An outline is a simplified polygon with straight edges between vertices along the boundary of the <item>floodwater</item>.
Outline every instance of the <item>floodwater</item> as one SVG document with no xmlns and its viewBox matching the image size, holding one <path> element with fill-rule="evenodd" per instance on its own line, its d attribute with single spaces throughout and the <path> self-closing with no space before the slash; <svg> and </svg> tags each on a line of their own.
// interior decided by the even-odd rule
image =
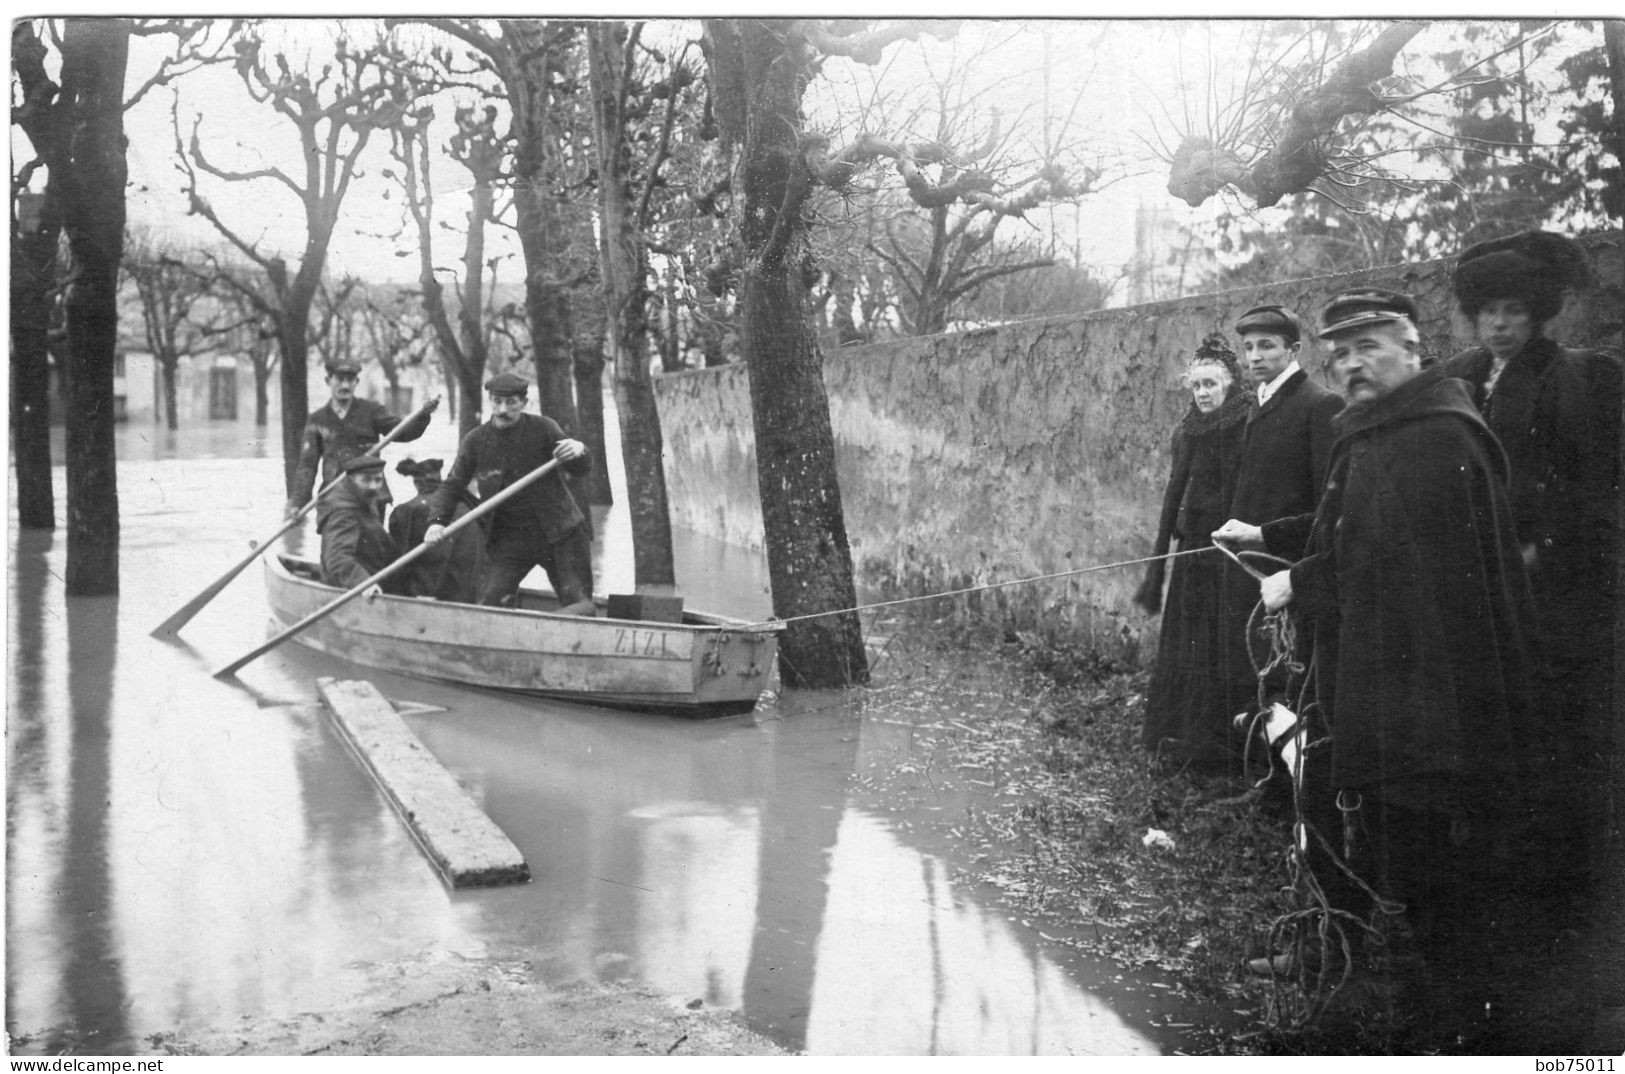
<svg viewBox="0 0 1625 1074">
<path fill-rule="evenodd" d="M 904 716 L 877 691 L 769 696 L 753 715 L 701 722 L 502 697 L 373 671 L 285 643 L 221 683 L 210 672 L 263 641 L 268 617 L 257 563 L 168 643 L 148 632 L 279 524 L 281 460 L 241 425 L 218 425 L 173 435 L 144 426 L 120 429 L 121 596 L 67 600 L 62 593 L 65 536 L 11 530 L 7 750 L 6 1026 L 14 1052 L 123 1054 L 149 1050 L 153 1034 L 217 1034 L 245 1020 L 278 1018 L 359 1004 L 391 968 L 427 958 L 524 959 L 549 984 L 627 980 L 683 1001 L 734 1010 L 785 1047 L 814 1054 L 1153 1054 L 1179 1047 L 1178 1011 L 1158 983 L 1095 964 L 999 908 L 993 894 L 954 878 L 963 853 L 948 831 L 979 789 L 939 773 L 899 791 L 882 776 L 907 768 L 921 720 L 968 719 L 985 698 L 972 686 Z M 366 678 L 408 711 L 410 726 L 525 855 L 535 878 L 526 886 L 449 892 L 314 703 L 317 677 Z M 678 532 L 678 576 L 689 605 L 751 617 L 768 614 L 765 565 L 757 554 Z M 627 525 L 616 511 L 599 520 L 597 591 L 630 591 Z"/>
</svg>

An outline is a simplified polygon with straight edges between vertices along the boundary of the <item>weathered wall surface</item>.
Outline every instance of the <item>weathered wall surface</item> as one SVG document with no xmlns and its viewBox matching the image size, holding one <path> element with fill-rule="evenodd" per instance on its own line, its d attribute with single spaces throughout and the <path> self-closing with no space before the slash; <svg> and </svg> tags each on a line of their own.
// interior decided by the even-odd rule
<svg viewBox="0 0 1625 1074">
<path fill-rule="evenodd" d="M 1288 304 L 1310 324 L 1329 296 L 1348 287 L 1377 286 L 1406 291 L 1423 307 L 1424 354 L 1444 357 L 1468 345 L 1471 331 L 1449 294 L 1449 262 L 1425 262 L 1133 307 L 853 348 L 828 356 L 825 368 L 846 518 L 860 584 L 920 593 L 1059 572 L 1149 555 L 1168 467 L 1171 432 L 1189 403 L 1177 383 L 1185 361 L 1205 333 L 1225 332 L 1248 307 L 1266 301 Z M 760 547 L 762 536 L 746 370 L 741 365 L 657 378 L 673 522 L 737 543 Z M 1023 628 L 1038 626 L 1133 654 L 1156 633 L 1156 623 L 1129 603 L 1144 569 L 1134 566 L 1002 589 L 986 596 Z M 1601 286 L 1568 306 L 1550 332 L 1570 344 L 1620 342 L 1624 300 L 1620 232 L 1588 240 Z M 1323 376 L 1319 349 L 1305 347 L 1311 376 Z"/>
</svg>

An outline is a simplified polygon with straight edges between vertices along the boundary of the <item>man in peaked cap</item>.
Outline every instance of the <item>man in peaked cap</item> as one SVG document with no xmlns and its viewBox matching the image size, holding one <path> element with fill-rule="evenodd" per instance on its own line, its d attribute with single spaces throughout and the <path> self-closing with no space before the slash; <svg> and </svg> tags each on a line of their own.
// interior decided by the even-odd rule
<svg viewBox="0 0 1625 1074">
<path fill-rule="evenodd" d="M 1403 906 L 1427 966 L 1429 993 L 1447 1009 L 1428 1012 L 1434 1023 L 1473 1033 L 1483 1015 L 1497 940 L 1494 900 L 1523 869 L 1516 834 L 1527 827 L 1532 727 L 1529 655 L 1532 605 L 1506 489 L 1506 458 L 1460 381 L 1421 367 L 1415 301 L 1397 292 L 1369 289 L 1340 293 L 1325 306 L 1319 334 L 1329 349 L 1329 368 L 1350 404 L 1338 417 L 1324 494 L 1315 513 L 1244 528 L 1229 524 L 1214 536 L 1296 561 L 1261 584 L 1267 609 L 1291 608 L 1311 636 L 1316 708 L 1304 714 L 1311 722 L 1300 792 L 1307 832 L 1300 846 L 1314 878 L 1358 950 L 1361 930 L 1347 922 L 1372 919 L 1384 909 L 1338 866 L 1334 853 L 1373 891 Z M 1254 972 L 1289 973 L 1319 952 L 1310 950 L 1253 961 Z"/>
<path fill-rule="evenodd" d="M 1613 710 L 1617 552 L 1615 530 L 1620 481 L 1621 363 L 1609 350 L 1565 347 L 1547 336 L 1548 325 L 1562 310 L 1566 294 L 1587 287 L 1592 277 L 1585 251 L 1570 238 L 1549 232 L 1531 231 L 1473 245 L 1460 255 L 1452 283 L 1461 309 L 1473 322 L 1479 345 L 1448 360 L 1445 372 L 1467 382 L 1484 417 L 1506 451 L 1511 467 L 1511 495 L 1518 537 L 1534 591 L 1543 661 L 1539 690 L 1548 734 L 1542 746 L 1562 776 L 1551 784 L 1541 809 L 1550 857 L 1540 871 L 1563 896 L 1551 903 L 1557 926 L 1576 924 L 1588 886 L 1600 876 L 1606 835 L 1619 818 L 1609 818 L 1607 791 L 1619 731 Z"/>
<path fill-rule="evenodd" d="M 338 359 L 326 364 L 326 379 L 330 392 L 329 401 L 309 415 L 304 429 L 302 445 L 286 510 L 290 518 L 309 502 L 315 488 L 318 463 L 320 467 L 322 488 L 331 483 L 346 462 L 371 448 L 399 424 L 402 420 L 377 402 L 357 397 L 355 393 L 361 369 L 359 364 L 349 359 Z M 423 434 L 438 403 L 435 399 L 396 439 L 403 442 L 415 440 Z M 389 493 L 386 486 L 383 494 L 387 505 Z"/>
<path fill-rule="evenodd" d="M 1253 401 L 1248 417 L 1227 518 L 1255 526 L 1280 518 L 1312 513 L 1319 498 L 1331 452 L 1333 417 L 1344 407 L 1341 397 L 1309 376 L 1299 363 L 1304 333 L 1299 316 L 1283 306 L 1269 303 L 1247 309 L 1235 324 L 1243 364 L 1251 378 Z M 1259 685 L 1248 648 L 1248 621 L 1259 596 L 1253 578 L 1233 566 L 1224 573 L 1225 595 L 1220 607 L 1229 624 L 1223 635 L 1228 644 L 1223 667 L 1213 669 L 1230 683 L 1231 711 L 1217 714 L 1227 719 L 1245 711 L 1249 716 L 1258 706 Z M 1275 670 L 1264 684 L 1264 707 L 1288 697 L 1289 687 L 1284 669 Z"/>
<path fill-rule="evenodd" d="M 321 497 L 317 505 L 317 529 L 321 537 L 321 558 L 323 581 L 347 590 L 361 583 L 399 558 L 401 551 L 384 527 L 383 515 L 387 486 L 383 461 L 375 455 L 361 454 L 343 463 L 343 478 Z M 393 579 L 386 579 L 385 591 L 400 592 Z"/>
<path fill-rule="evenodd" d="M 425 543 L 437 543 L 454 516 L 457 502 L 476 479 L 481 497 L 491 497 L 553 458 L 563 465 L 495 509 L 486 550 L 487 565 L 479 596 L 481 604 L 496 605 L 509 602 L 533 566 L 543 566 L 563 608 L 581 614 L 592 614 L 591 547 L 586 517 L 575 502 L 563 475 L 583 476 L 591 471 L 592 459 L 586 444 L 569 437 L 551 417 L 525 413 L 529 383 L 514 373 L 501 373 L 485 384 L 491 417 L 464 437 L 451 469 L 432 497 Z"/>
</svg>

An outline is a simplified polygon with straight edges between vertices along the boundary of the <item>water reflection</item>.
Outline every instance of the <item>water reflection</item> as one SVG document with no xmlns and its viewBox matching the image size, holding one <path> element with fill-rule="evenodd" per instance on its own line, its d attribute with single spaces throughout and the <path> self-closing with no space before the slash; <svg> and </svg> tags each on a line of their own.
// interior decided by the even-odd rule
<svg viewBox="0 0 1625 1074">
<path fill-rule="evenodd" d="M 248 572 L 188 626 L 183 646 L 156 642 L 146 632 L 241 555 L 244 540 L 276 526 L 280 460 L 121 461 L 125 505 L 121 601 L 69 602 L 61 594 L 62 546 L 48 535 L 14 534 L 8 724 L 7 1028 L 29 1048 L 129 1049 L 154 1032 L 220 1030 L 245 1017 L 276 1018 L 357 1002 L 391 960 L 450 955 L 527 959 L 548 982 L 633 980 L 678 998 L 739 1010 L 786 1045 L 823 1053 L 1132 1052 L 1153 1050 L 1037 940 L 952 884 L 945 860 L 903 829 L 926 808 L 963 809 L 955 791 L 901 816 L 853 779 L 913 748 L 910 727 L 871 718 L 847 699 L 805 693 L 779 699 L 753 717 L 697 722 L 527 702 L 369 671 L 289 644 L 244 669 L 251 691 L 210 679 L 210 671 L 264 639 L 267 615 L 258 570 Z M 536 878 L 525 886 L 449 894 L 311 700 L 321 675 L 369 678 L 389 697 L 442 706 L 446 711 L 408 718 L 427 746 L 522 850 Z M 678 531 L 679 574 L 691 604 L 759 616 L 767 609 L 759 558 Z M 630 555 L 604 553 L 603 591 L 628 587 Z M 598 530 L 606 547 L 629 538 L 614 511 Z"/>
</svg>

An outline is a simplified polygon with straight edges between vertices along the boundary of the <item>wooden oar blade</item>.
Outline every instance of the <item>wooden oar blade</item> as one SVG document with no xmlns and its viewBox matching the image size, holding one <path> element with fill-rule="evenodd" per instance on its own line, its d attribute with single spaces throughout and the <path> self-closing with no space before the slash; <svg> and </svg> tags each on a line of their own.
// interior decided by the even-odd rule
<svg viewBox="0 0 1625 1074">
<path fill-rule="evenodd" d="M 150 633 L 153 637 L 173 636 L 267 548 L 302 521 L 324 494 L 345 478 L 341 472 L 325 485 L 292 517 L 267 539 L 258 543 L 250 554 L 234 566 L 223 576 L 174 613 Z M 405 428 L 425 411 L 432 411 L 439 401 L 437 394 L 399 423 L 376 444 L 362 454 L 375 455 L 396 439 Z"/>
<path fill-rule="evenodd" d="M 215 672 L 213 678 L 220 679 L 229 677 L 242 667 L 331 613 L 416 559 L 432 546 L 420 543 L 396 560 L 321 608 L 276 635 L 258 647 Z M 532 471 L 445 527 L 445 537 L 449 536 L 475 521 L 559 466 L 559 460 L 551 460 Z"/>
</svg>

